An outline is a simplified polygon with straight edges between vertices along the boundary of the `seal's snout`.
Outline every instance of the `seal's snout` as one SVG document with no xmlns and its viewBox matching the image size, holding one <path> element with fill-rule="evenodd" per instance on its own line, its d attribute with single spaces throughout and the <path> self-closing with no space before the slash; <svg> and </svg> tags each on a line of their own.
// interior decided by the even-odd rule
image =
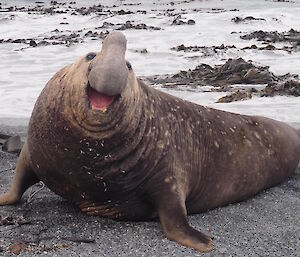
<svg viewBox="0 0 300 257">
<path fill-rule="evenodd" d="M 120 32 L 114 31 L 107 36 L 104 41 L 101 51 L 92 61 L 89 68 L 88 77 L 89 84 L 91 88 L 88 91 L 89 100 L 94 108 L 99 109 L 98 107 L 102 107 L 112 103 L 114 97 L 120 95 L 124 88 L 126 87 L 128 74 L 129 72 L 126 62 L 125 56 L 127 41 L 125 36 Z"/>
<path fill-rule="evenodd" d="M 107 107 L 111 105 L 115 98 L 115 96 L 111 96 L 103 94 L 98 92 L 94 89 L 88 85 L 87 92 L 90 103 L 90 107 L 94 110 L 100 110 L 105 112 L 107 108 Z"/>
</svg>

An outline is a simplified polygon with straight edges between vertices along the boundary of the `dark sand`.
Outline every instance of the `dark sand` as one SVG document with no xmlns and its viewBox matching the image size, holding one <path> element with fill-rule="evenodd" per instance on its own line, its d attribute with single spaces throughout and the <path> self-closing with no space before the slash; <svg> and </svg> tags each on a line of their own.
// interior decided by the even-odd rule
<svg viewBox="0 0 300 257">
<path fill-rule="evenodd" d="M 201 214 L 189 216 L 189 222 L 195 228 L 213 236 L 215 243 L 215 250 L 208 254 L 204 254 L 188 249 L 166 239 L 162 232 L 159 222 L 118 222 L 97 217 L 89 217 L 83 214 L 75 207 L 45 188 L 35 195 L 29 203 L 27 202 L 30 192 L 30 188 L 24 195 L 21 203 L 17 205 L 0 207 L 0 256 L 11 256 L 11 251 L 20 252 L 20 256 L 300 256 L 300 173 L 298 169 L 298 173 L 277 187 L 271 188 L 244 202 L 230 205 Z M 0 193 L 7 191 L 13 176 L 13 170 L 5 170 L 15 166 L 17 160 L 17 156 L 0 151 Z M 27 119 L 0 119 L 0 132 L 16 133 L 25 136 Z M 38 190 L 38 185 L 33 187 Z"/>
</svg>

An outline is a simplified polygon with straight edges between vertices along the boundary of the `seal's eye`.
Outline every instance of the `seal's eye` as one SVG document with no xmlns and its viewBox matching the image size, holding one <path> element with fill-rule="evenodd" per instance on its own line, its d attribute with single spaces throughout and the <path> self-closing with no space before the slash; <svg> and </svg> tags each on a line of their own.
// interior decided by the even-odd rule
<svg viewBox="0 0 300 257">
<path fill-rule="evenodd" d="M 86 60 L 89 61 L 93 59 L 96 55 L 96 53 L 92 52 L 90 54 L 89 52 L 86 56 Z"/>
<path fill-rule="evenodd" d="M 127 61 L 126 60 L 126 64 L 129 70 L 132 70 L 132 68 L 131 64 Z"/>
</svg>

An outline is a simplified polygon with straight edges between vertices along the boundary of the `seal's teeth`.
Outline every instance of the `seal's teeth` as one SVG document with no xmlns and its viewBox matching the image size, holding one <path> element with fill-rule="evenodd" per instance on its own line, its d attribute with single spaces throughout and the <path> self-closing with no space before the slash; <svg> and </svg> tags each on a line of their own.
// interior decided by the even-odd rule
<svg viewBox="0 0 300 257">
<path fill-rule="evenodd" d="M 102 111 L 104 113 L 107 111 L 107 107 L 100 108 L 96 107 L 92 104 L 91 103 L 91 108 L 93 112 L 101 110 L 99 111 Z"/>
<path fill-rule="evenodd" d="M 102 93 L 97 92 L 97 91 L 89 86 L 87 92 L 90 108 L 94 111 L 99 111 L 106 112 L 108 108 L 113 102 L 115 98 L 115 96 L 106 95 Z"/>
</svg>

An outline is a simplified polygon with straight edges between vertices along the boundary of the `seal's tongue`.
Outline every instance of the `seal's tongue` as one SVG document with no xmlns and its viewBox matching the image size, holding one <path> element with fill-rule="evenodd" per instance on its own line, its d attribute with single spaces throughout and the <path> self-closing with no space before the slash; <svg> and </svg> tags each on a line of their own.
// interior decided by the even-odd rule
<svg viewBox="0 0 300 257">
<path fill-rule="evenodd" d="M 113 96 L 106 95 L 98 92 L 92 88 L 90 87 L 88 87 L 88 96 L 92 109 L 104 111 L 111 105 L 115 97 Z"/>
</svg>

